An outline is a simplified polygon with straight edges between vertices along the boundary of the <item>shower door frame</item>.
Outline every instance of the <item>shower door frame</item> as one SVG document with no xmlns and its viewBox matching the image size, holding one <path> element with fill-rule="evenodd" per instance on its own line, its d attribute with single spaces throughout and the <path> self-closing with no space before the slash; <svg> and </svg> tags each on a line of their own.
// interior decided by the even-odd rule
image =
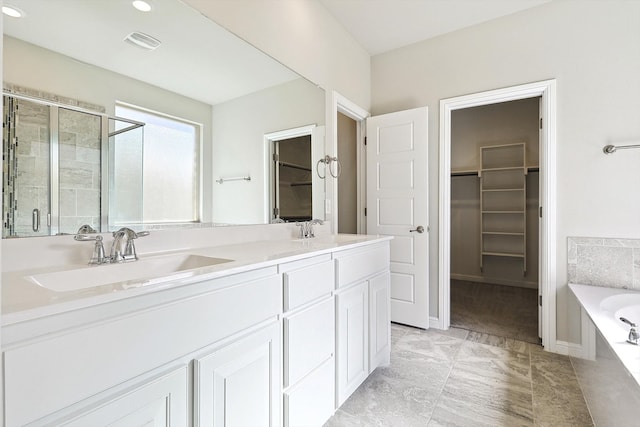
<svg viewBox="0 0 640 427">
<path fill-rule="evenodd" d="M 49 107 L 49 149 L 50 153 L 49 212 L 47 219 L 47 224 L 49 228 L 49 236 L 58 235 L 60 231 L 59 220 L 59 171 L 60 167 L 59 154 L 59 108 L 100 117 L 100 175 L 101 179 L 100 188 L 100 232 L 107 232 L 109 225 L 109 138 L 116 135 L 145 125 L 145 123 L 120 117 L 113 116 L 93 110 L 36 97 L 25 95 L 3 90 L 3 96 L 20 99 Z M 110 130 L 110 120 L 125 122 L 132 125 L 123 129 L 115 131 Z"/>
</svg>

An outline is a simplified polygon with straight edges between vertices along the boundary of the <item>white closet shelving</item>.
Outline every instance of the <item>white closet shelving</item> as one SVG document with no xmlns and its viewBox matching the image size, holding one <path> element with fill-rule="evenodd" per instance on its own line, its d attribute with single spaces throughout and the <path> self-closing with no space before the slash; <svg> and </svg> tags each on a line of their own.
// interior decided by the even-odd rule
<svg viewBox="0 0 640 427">
<path fill-rule="evenodd" d="M 480 267 L 482 272 L 485 256 L 520 258 L 523 264 L 523 274 L 526 274 L 526 177 L 527 173 L 526 160 L 526 147 L 524 142 L 514 144 L 486 146 L 480 148 L 480 235 Z"/>
</svg>

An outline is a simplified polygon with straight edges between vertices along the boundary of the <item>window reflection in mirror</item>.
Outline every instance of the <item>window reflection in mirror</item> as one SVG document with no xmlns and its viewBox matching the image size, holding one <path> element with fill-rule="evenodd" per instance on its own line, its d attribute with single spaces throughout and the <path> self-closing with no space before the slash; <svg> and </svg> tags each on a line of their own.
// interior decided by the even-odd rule
<svg viewBox="0 0 640 427">
<path fill-rule="evenodd" d="M 113 190 L 114 197 L 125 202 L 112 210 L 110 216 L 115 224 L 143 222 L 147 224 L 196 222 L 200 220 L 200 155 L 201 125 L 193 122 L 127 104 L 117 103 L 115 109 L 117 116 L 145 123 L 142 139 L 130 132 L 122 134 L 124 140 L 114 141 L 114 163 L 119 169 L 112 174 L 121 182 Z M 136 191 L 128 186 L 141 187 L 136 197 Z M 123 197 L 122 192 L 128 195 Z"/>
</svg>

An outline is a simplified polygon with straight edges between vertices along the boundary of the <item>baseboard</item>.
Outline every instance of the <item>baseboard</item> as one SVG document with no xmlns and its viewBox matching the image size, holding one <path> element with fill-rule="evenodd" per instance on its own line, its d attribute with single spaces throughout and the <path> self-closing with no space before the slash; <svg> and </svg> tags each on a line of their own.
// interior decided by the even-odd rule
<svg viewBox="0 0 640 427">
<path fill-rule="evenodd" d="M 562 341 L 557 340 L 555 346 L 555 353 L 577 358 L 582 358 L 584 359 L 588 357 L 588 354 L 585 353 L 585 348 L 580 344 L 573 343 Z"/>
<path fill-rule="evenodd" d="M 443 326 L 443 325 L 438 317 L 430 317 L 429 320 L 429 328 L 440 329 L 440 330 L 444 329 Z"/>
<path fill-rule="evenodd" d="M 486 278 L 482 276 L 468 275 L 450 273 L 450 279 L 455 280 L 468 281 L 482 283 L 488 283 L 501 285 L 534 289 L 538 289 L 538 282 L 531 282 L 515 281 L 503 279 L 495 278 Z"/>
</svg>

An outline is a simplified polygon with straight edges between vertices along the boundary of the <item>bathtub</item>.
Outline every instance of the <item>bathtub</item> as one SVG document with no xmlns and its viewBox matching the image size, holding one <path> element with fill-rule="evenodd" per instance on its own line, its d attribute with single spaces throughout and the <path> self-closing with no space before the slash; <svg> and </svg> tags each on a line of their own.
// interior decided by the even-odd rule
<svg viewBox="0 0 640 427">
<path fill-rule="evenodd" d="M 630 327 L 618 319 L 623 317 L 637 324 L 640 332 L 640 291 L 576 284 L 569 284 L 570 288 L 601 335 L 627 371 L 640 386 L 640 345 L 633 345 L 627 342 Z"/>
<path fill-rule="evenodd" d="M 640 347 L 626 342 L 630 327 L 618 319 L 624 317 L 640 326 L 640 291 L 575 284 L 568 285 L 582 306 L 584 312 L 591 320 L 596 330 L 587 322 L 582 325 L 587 328 L 584 345 L 594 347 L 588 352 L 590 359 L 572 358 L 572 363 L 594 422 L 596 427 L 614 427 L 639 425 L 637 409 L 640 405 Z"/>
</svg>

